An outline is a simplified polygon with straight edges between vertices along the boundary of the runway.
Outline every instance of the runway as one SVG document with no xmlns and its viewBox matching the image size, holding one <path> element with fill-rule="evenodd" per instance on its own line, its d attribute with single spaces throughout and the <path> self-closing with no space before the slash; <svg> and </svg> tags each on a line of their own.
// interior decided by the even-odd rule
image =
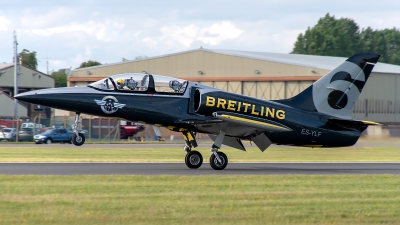
<svg viewBox="0 0 400 225">
<path fill-rule="evenodd" d="M 221 171 L 216 171 L 212 169 L 208 163 L 203 163 L 202 167 L 198 169 L 188 169 L 184 163 L 0 163 L 0 174 L 13 175 L 191 175 L 189 176 L 198 175 L 269 175 L 278 174 L 282 175 L 287 174 L 307 174 L 311 175 L 322 174 L 330 175 L 339 174 L 400 174 L 400 163 L 229 163 L 226 169 Z"/>
</svg>

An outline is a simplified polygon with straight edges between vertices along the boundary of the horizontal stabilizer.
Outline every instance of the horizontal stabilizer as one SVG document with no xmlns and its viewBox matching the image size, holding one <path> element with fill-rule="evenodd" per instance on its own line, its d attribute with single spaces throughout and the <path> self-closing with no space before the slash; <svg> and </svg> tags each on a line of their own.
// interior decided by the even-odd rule
<svg viewBox="0 0 400 225">
<path fill-rule="evenodd" d="M 246 151 L 246 150 L 243 144 L 239 138 L 234 138 L 225 136 L 223 140 L 222 144 L 235 148 L 241 150 Z M 209 134 L 209 136 L 214 142 L 218 136 Z"/>
<path fill-rule="evenodd" d="M 368 126 L 382 125 L 380 124 L 375 122 L 369 121 L 350 120 L 348 120 L 335 118 L 331 118 L 327 120 L 329 123 L 334 125 L 346 128 L 355 129 L 363 128 L 363 130 Z"/>
</svg>

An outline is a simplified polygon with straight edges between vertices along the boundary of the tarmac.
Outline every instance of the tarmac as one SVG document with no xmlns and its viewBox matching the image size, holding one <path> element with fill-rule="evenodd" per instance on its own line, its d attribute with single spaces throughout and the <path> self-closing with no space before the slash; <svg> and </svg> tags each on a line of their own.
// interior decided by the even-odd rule
<svg viewBox="0 0 400 225">
<path fill-rule="evenodd" d="M 278 175 L 301 174 L 317 175 L 318 174 L 330 175 L 345 174 L 400 174 L 400 163 L 229 163 L 227 167 L 223 170 L 217 171 L 212 169 L 208 163 L 204 163 L 199 169 L 188 169 L 184 163 L 0 163 L 0 174 L 15 175 L 185 175 L 189 176 L 204 175 Z"/>
<path fill-rule="evenodd" d="M 184 163 L 21 163 L 0 163 L 0 174 L 15 175 L 118 175 L 212 175 L 263 175 L 286 174 L 323 174 L 327 175 L 342 174 L 400 174 L 400 163 L 395 162 L 385 163 L 344 163 L 340 162 L 336 163 L 235 163 L 229 163 L 227 167 L 221 171 L 217 171 L 212 169 L 207 161 L 204 161 L 202 166 L 198 169 L 188 169 Z M 35 144 L 16 144 L 18 145 L 4 143 L 0 144 L 0 148 L 15 147 L 22 147 L 33 148 L 37 147 L 44 148 L 127 148 L 183 148 L 183 142 L 149 143 L 144 143 L 132 142 L 134 143 L 102 144 L 85 144 L 79 147 L 69 144 L 59 144 L 55 143 L 50 145 L 44 144 L 39 145 Z M 399 139 L 393 139 L 389 140 L 362 140 L 352 147 L 400 147 L 400 143 Z M 205 140 L 199 142 L 199 147 L 209 148 L 212 143 Z M 288 146 L 282 146 L 272 145 L 271 148 L 280 147 L 290 147 Z M 250 147 L 250 144 L 245 144 L 246 147 Z"/>
</svg>

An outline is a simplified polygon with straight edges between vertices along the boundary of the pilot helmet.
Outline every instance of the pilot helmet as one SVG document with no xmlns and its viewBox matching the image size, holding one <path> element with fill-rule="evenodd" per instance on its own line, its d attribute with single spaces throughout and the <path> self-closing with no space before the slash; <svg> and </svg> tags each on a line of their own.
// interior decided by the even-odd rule
<svg viewBox="0 0 400 225">
<path fill-rule="evenodd" d="M 119 84 L 122 84 L 123 82 L 123 78 L 122 80 L 121 78 L 117 80 L 118 85 Z"/>
</svg>

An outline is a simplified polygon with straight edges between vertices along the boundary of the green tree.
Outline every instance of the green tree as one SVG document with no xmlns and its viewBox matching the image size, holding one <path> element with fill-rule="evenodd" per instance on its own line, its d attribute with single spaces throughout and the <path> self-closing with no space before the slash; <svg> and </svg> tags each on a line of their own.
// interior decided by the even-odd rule
<svg viewBox="0 0 400 225">
<path fill-rule="evenodd" d="M 19 53 L 17 57 L 19 58 L 17 59 L 21 59 L 22 65 L 23 65 L 36 70 L 38 65 L 37 62 L 36 53 L 35 51 L 31 52 L 29 50 L 25 49 L 23 49 L 22 52 Z"/>
<path fill-rule="evenodd" d="M 381 54 L 380 62 L 382 62 L 400 65 L 400 30 L 395 28 L 391 29 L 375 30 L 369 27 L 360 31 L 359 27 L 353 20 L 346 18 L 337 19 L 333 16 L 326 14 L 325 17 L 320 18 L 317 24 L 311 28 L 309 27 L 304 33 L 300 33 L 294 45 L 293 51 L 290 53 L 317 55 L 338 56 L 348 57 L 357 52 L 371 52 Z"/>
<path fill-rule="evenodd" d="M 384 54 L 386 55 L 383 62 L 400 65 L 400 30 L 395 28 L 391 28 L 393 29 L 385 29 L 381 31 L 380 32 L 383 40 L 384 40 L 382 44 L 383 45 L 383 50 L 385 50 Z"/>
<path fill-rule="evenodd" d="M 318 23 L 312 28 L 309 27 L 304 34 L 300 33 L 294 45 L 294 50 L 290 53 L 304 54 L 338 56 L 347 56 L 352 54 L 361 50 L 362 46 L 360 40 L 359 27 L 353 20 L 346 18 L 336 19 L 328 13 L 324 17 L 319 19 Z"/>
<path fill-rule="evenodd" d="M 66 87 L 67 85 L 67 76 L 65 72 L 65 69 L 62 69 L 56 72 L 52 72 L 51 75 L 54 78 L 55 82 L 55 87 Z"/>
<path fill-rule="evenodd" d="M 94 66 L 101 65 L 101 63 L 96 61 L 89 60 L 89 61 L 81 63 L 79 67 L 77 68 L 83 68 L 90 67 Z"/>
</svg>

